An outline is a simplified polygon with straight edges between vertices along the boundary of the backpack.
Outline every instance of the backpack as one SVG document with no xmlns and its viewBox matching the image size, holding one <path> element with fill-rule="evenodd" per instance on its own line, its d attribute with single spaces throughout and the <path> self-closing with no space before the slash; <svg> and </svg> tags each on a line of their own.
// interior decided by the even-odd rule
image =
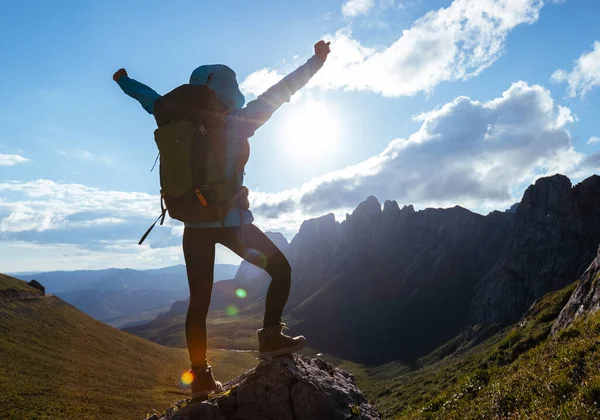
<svg viewBox="0 0 600 420">
<path fill-rule="evenodd" d="M 234 161 L 236 174 L 226 174 L 227 144 L 224 134 L 224 125 L 228 111 L 208 85 L 184 84 L 158 99 L 154 104 L 154 114 L 158 127 L 153 134 L 159 151 L 160 161 L 161 214 L 143 236 L 138 244 L 143 242 L 159 220 L 162 226 L 167 211 L 171 218 L 187 223 L 199 223 L 220 221 L 224 227 L 224 217 L 231 208 L 248 209 L 248 188 L 239 185 L 237 175 L 243 171 L 249 157 L 249 145 L 246 139 Z"/>
</svg>

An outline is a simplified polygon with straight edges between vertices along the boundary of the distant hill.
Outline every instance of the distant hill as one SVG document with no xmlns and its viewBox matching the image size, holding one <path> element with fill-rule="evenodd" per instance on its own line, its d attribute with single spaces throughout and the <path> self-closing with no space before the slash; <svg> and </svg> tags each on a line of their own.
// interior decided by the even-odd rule
<svg viewBox="0 0 600 420">
<path fill-rule="evenodd" d="M 55 294 L 61 298 L 94 318 L 118 327 L 131 321 L 131 316 L 135 315 L 138 322 L 144 319 L 148 321 L 152 319 L 159 313 L 166 310 L 175 300 L 186 298 L 189 294 L 187 290 L 176 291 L 152 289 L 143 289 L 141 290 L 79 290 Z"/>
<path fill-rule="evenodd" d="M 20 275 L 21 279 L 28 280 L 36 279 L 46 287 L 48 293 L 63 293 L 78 290 L 131 290 L 154 289 L 176 291 L 187 289 L 187 278 L 184 264 L 157 269 L 144 270 L 122 269 L 113 268 L 100 270 L 53 271 L 24 275 Z M 215 264 L 215 281 L 232 279 L 240 266 L 226 264 Z"/>
<path fill-rule="evenodd" d="M 179 385 L 180 373 L 190 365 L 186 350 L 164 347 L 118 330 L 91 318 L 55 296 L 42 296 L 40 291 L 13 277 L 0 274 L 0 418 L 26 419 L 31 418 L 81 419 L 86 418 L 140 419 L 153 409 L 161 410 L 186 395 Z M 255 364 L 254 354 L 210 350 L 209 355 L 216 375 L 223 380 L 233 378 Z"/>
</svg>

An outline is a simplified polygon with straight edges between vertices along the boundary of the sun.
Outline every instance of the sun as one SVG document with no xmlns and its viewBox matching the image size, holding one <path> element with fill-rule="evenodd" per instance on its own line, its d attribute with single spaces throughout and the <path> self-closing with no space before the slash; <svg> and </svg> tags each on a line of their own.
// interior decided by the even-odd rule
<svg viewBox="0 0 600 420">
<path fill-rule="evenodd" d="M 334 108 L 321 101 L 308 101 L 296 106 L 286 117 L 281 126 L 281 140 L 284 151 L 295 159 L 308 159 L 312 161 L 326 159 L 329 154 L 337 151 L 340 132 L 340 121 L 337 116 Z"/>
</svg>

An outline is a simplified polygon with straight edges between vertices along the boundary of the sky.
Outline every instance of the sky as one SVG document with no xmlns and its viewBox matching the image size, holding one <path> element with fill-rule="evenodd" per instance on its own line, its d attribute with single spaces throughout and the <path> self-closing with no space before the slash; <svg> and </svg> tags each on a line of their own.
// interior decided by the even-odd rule
<svg viewBox="0 0 600 420">
<path fill-rule="evenodd" d="M 339 222 L 369 195 L 417 208 L 462 206 L 481 214 L 510 207 L 537 178 L 558 173 L 568 175 L 574 184 L 600 171 L 600 127 L 597 122 L 600 99 L 600 3 L 596 0 L 306 0 L 302 2 L 258 1 L 64 1 L 38 1 L 0 3 L 0 38 L 3 44 L 0 83 L 0 272 L 94 269 L 113 267 L 150 268 L 183 263 L 181 247 L 182 224 L 170 219 L 151 234 L 142 247 L 136 242 L 159 213 L 158 171 L 150 171 L 157 152 L 153 139 L 154 121 L 137 102 L 122 93 L 111 75 L 124 66 L 131 77 L 165 93 L 187 81 L 192 70 L 202 64 L 224 63 L 233 68 L 248 102 L 311 57 L 314 43 L 322 39 L 331 42 L 331 54 L 322 69 L 250 139 L 251 155 L 245 175 L 256 224 L 263 230 L 281 232 L 290 240 L 306 219 L 333 212 Z M 218 248 L 217 263 L 236 263 L 240 260 L 228 250 Z"/>
</svg>

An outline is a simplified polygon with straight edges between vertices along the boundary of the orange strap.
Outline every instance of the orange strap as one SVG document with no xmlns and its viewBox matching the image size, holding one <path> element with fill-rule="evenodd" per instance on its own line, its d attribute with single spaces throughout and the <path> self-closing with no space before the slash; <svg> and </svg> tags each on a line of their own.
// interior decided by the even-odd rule
<svg viewBox="0 0 600 420">
<path fill-rule="evenodd" d="M 197 197 L 201 203 L 203 207 L 207 207 L 208 205 L 208 204 L 205 198 L 202 194 L 199 189 L 195 189 L 195 192 Z"/>
</svg>

